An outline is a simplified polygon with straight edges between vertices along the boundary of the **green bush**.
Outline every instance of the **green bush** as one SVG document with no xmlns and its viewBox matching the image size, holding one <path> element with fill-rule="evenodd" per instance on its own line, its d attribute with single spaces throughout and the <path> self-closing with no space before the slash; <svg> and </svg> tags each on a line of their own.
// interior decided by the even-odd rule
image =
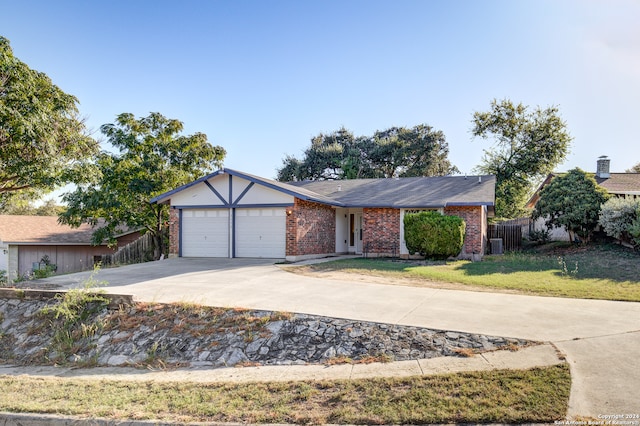
<svg viewBox="0 0 640 426">
<path fill-rule="evenodd" d="M 406 214 L 404 217 L 404 231 L 406 244 L 410 254 L 418 253 L 429 258 L 444 259 L 453 256 L 457 256 L 463 247 L 466 224 L 460 217 L 454 216 L 446 216 L 434 211 L 427 211 L 418 213 Z"/>
<path fill-rule="evenodd" d="M 632 243 L 636 245 L 640 244 L 640 240 L 638 236 L 637 228 L 640 223 L 640 200 L 619 198 L 612 198 L 602 205 L 600 213 L 599 222 L 606 234 L 614 238 Z"/>
<path fill-rule="evenodd" d="M 546 244 L 551 241 L 551 235 L 549 230 L 547 229 L 541 229 L 539 230 L 533 230 L 529 232 L 529 236 L 528 237 L 529 241 L 535 242 L 539 244 Z"/>
</svg>

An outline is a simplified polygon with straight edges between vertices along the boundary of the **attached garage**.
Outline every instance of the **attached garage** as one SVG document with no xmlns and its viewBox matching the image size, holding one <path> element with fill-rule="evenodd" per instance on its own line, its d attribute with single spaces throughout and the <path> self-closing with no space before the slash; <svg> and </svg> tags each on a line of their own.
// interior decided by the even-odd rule
<svg viewBox="0 0 640 426">
<path fill-rule="evenodd" d="M 181 226 L 182 254 L 183 257 L 229 257 L 229 232 L 230 226 L 228 209 L 184 209 L 182 212 L 182 228 Z"/>
<path fill-rule="evenodd" d="M 284 258 L 286 249 L 286 213 L 284 208 L 252 208 L 250 209 L 235 209 L 235 224 L 230 218 L 230 209 L 183 209 L 181 230 L 182 252 L 182 257 L 227 257 L 231 255 L 238 257 Z M 235 246 L 230 249 L 230 236 L 235 228 Z"/>
<path fill-rule="evenodd" d="M 236 239 L 235 256 L 242 257 L 284 258 L 286 253 L 286 212 L 284 208 L 257 208 L 253 209 L 237 209 L 235 224 Z"/>
<path fill-rule="evenodd" d="M 287 247 L 287 213 L 294 207 L 294 194 L 275 183 L 226 169 L 219 171 L 189 184 L 155 198 L 152 202 L 165 203 L 170 204 L 170 253 L 183 257 L 245 257 L 282 259 L 286 257 Z"/>
</svg>

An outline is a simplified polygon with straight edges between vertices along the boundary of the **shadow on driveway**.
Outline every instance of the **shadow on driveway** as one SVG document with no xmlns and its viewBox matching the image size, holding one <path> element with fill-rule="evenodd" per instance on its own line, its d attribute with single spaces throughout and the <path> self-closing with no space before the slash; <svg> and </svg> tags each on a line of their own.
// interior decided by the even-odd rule
<svg viewBox="0 0 640 426">
<path fill-rule="evenodd" d="M 110 286 L 121 286 L 135 284 L 143 282 L 192 274 L 228 271 L 241 271 L 248 274 L 260 272 L 255 269 L 273 265 L 283 259 L 211 258 L 177 258 L 158 261 L 100 269 L 93 277 L 98 281 L 105 281 Z M 70 288 L 82 285 L 91 275 L 94 271 L 85 271 L 83 272 L 54 276 L 29 282 L 34 287 L 49 286 L 47 287 Z"/>
</svg>

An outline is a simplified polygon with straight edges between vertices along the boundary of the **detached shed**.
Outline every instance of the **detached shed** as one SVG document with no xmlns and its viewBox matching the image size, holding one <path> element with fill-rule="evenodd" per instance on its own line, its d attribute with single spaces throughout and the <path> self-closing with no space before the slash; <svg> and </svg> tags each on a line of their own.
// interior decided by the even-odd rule
<svg viewBox="0 0 640 426">
<path fill-rule="evenodd" d="M 93 228 L 86 223 L 78 228 L 58 224 L 58 216 L 36 216 L 0 215 L 0 270 L 5 270 L 10 280 L 31 273 L 36 265 L 40 264 L 45 255 L 49 262 L 56 265 L 58 273 L 65 273 L 76 272 L 89 269 L 93 267 L 95 259 L 99 259 L 102 254 L 112 253 L 114 249 L 108 247 L 104 244 L 96 246 L 91 244 Z M 135 239 L 139 236 L 139 232 L 129 232 L 122 235 L 118 240 L 118 244 L 124 244 Z"/>
</svg>

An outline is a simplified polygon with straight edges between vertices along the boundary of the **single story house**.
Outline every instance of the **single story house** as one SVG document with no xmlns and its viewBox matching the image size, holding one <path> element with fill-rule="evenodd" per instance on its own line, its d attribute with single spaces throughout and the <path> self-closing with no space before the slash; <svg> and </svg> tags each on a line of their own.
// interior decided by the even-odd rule
<svg viewBox="0 0 640 426">
<path fill-rule="evenodd" d="M 466 222 L 466 233 L 462 257 L 480 259 L 487 249 L 487 217 L 493 214 L 495 198 L 495 176 L 461 176 L 309 181 L 284 183 L 225 168 L 178 188 L 153 198 L 152 203 L 170 204 L 170 257 L 249 257 L 282 258 L 292 261 L 338 254 L 354 253 L 370 256 L 410 256 L 404 241 L 403 216 L 408 213 L 426 210 L 437 210 L 444 214 L 461 216 Z"/>
<path fill-rule="evenodd" d="M 640 173 L 610 173 L 610 159 L 606 156 L 600 156 L 597 161 L 596 172 L 592 174 L 597 184 L 608 191 L 608 193 L 615 197 L 636 199 L 640 199 Z M 540 197 L 540 191 L 547 185 L 557 176 L 562 175 L 562 173 L 551 173 L 545 179 L 530 199 L 526 207 L 533 209 L 537 203 Z M 555 228 L 550 231 L 551 239 L 556 240 L 565 240 L 569 239 L 569 234 L 565 229 Z M 533 225 L 535 230 L 546 229 L 545 218 L 539 218 Z"/>
<path fill-rule="evenodd" d="M 59 224 L 57 216 L 0 215 L 0 270 L 7 271 L 7 275 L 11 281 L 18 276 L 22 276 L 30 274 L 36 266 L 40 267 L 42 259 L 46 256 L 49 262 L 57 267 L 57 273 L 65 273 L 76 272 L 92 268 L 95 260 L 104 254 L 114 253 L 114 248 L 110 248 L 105 244 L 94 247 L 91 243 L 93 229 L 90 225 L 84 224 L 77 228 Z M 124 245 L 138 238 L 140 233 L 136 231 L 124 233 L 117 238 L 119 246 Z"/>
</svg>

